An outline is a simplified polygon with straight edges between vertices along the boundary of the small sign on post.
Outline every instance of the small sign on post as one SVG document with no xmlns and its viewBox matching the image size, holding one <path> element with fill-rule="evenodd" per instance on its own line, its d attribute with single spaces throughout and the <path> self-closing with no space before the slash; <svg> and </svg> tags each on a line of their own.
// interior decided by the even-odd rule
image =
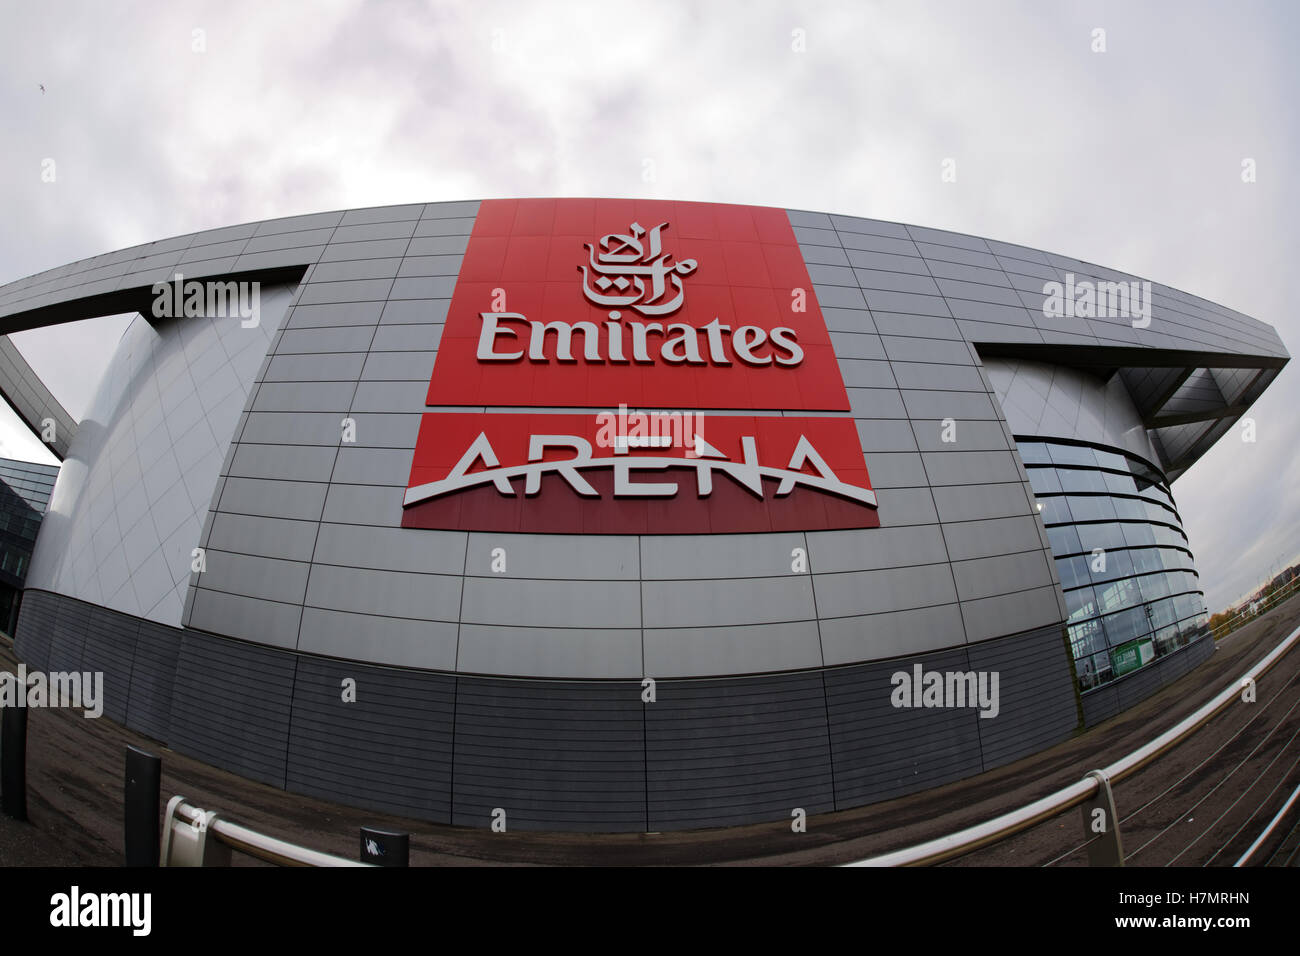
<svg viewBox="0 0 1300 956">
<path fill-rule="evenodd" d="M 383 867 L 409 867 L 409 834 L 368 827 L 363 827 L 360 831 L 360 862 Z"/>
</svg>

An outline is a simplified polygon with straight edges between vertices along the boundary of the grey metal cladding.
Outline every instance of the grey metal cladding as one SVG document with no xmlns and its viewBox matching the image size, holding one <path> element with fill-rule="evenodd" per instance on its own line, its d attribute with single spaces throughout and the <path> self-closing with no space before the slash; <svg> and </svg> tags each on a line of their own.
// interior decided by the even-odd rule
<svg viewBox="0 0 1300 956">
<path fill-rule="evenodd" d="M 648 628 L 642 630 L 644 673 L 656 677 L 705 677 L 731 673 L 766 673 L 819 667 L 823 664 L 818 620 L 809 620 L 754 624 L 741 627 L 732 625 Z"/>
<path fill-rule="evenodd" d="M 169 740 L 176 668 L 183 631 L 150 621 L 140 621 L 131 667 L 129 696 L 125 724 L 132 729 L 159 740 Z"/>
<path fill-rule="evenodd" d="M 450 823 L 455 678 L 445 675 L 398 670 L 311 657 L 300 657 L 293 684 L 292 716 L 289 737 L 285 789 L 330 800 L 441 823 Z M 355 699 L 345 701 L 342 689 L 346 680 L 354 681 Z"/>
<path fill-rule="evenodd" d="M 239 641 L 233 641 L 186 629 L 177 661 L 168 744 L 177 751 L 259 781 L 284 789 L 295 659 L 292 654 Z"/>
<path fill-rule="evenodd" d="M 496 681 L 459 676 L 455 715 L 455 774 L 452 825 L 490 827 L 495 810 L 503 810 L 509 830 L 558 829 L 581 831 L 643 831 L 647 829 L 646 802 L 645 720 L 638 682 Z"/>
<path fill-rule="evenodd" d="M 508 673 L 522 677 L 549 678 L 614 679 L 640 675 L 644 656 L 641 631 L 633 628 L 571 628 L 483 625 L 461 623 L 457 629 L 457 643 L 450 668 L 464 673 L 493 674 Z"/>
<path fill-rule="evenodd" d="M 947 562 L 933 564 L 815 575 L 817 610 L 824 619 L 904 610 L 957 602 L 958 595 L 954 588 L 952 573 Z"/>
<path fill-rule="evenodd" d="M 636 580 L 643 558 L 638 553 L 638 539 L 633 536 L 586 536 L 479 533 L 469 534 L 468 547 L 463 550 L 466 557 L 465 574 L 489 578 L 494 575 L 493 562 L 499 559 L 506 560 L 506 571 L 510 577 L 571 580 Z"/>
<path fill-rule="evenodd" d="M 464 596 L 459 610 L 461 622 L 498 625 L 611 628 L 640 627 L 640 587 L 636 581 L 608 581 L 596 586 L 584 581 L 525 579 L 498 577 L 464 577 Z"/>
<path fill-rule="evenodd" d="M 821 673 L 762 678 L 707 681 L 659 681 L 656 703 L 645 706 L 645 765 L 649 830 L 732 825 L 743 821 L 790 820 L 792 808 L 801 807 L 810 815 L 834 809 L 827 714 Z"/>
<path fill-rule="evenodd" d="M 996 717 L 978 719 L 977 724 L 985 770 L 1000 766 L 1047 747 L 1071 734 L 1078 723 L 1075 693 L 1066 638 L 1061 626 L 1049 626 L 1006 639 L 973 644 L 967 647 L 971 671 L 999 674 L 998 712 Z"/>
<path fill-rule="evenodd" d="M 731 626 L 815 620 L 812 585 L 808 575 L 786 573 L 783 577 L 697 580 L 647 581 L 641 585 L 643 622 L 646 627 L 662 628 L 704 626 Z"/>
<path fill-rule="evenodd" d="M 1053 576 L 1052 583 L 1034 589 L 962 601 L 961 606 L 962 614 L 968 640 L 973 642 L 986 640 L 1015 631 L 1051 625 L 1061 621 L 1060 589 Z"/>
<path fill-rule="evenodd" d="M 103 608 L 88 605 L 89 610 L 85 643 L 81 654 L 81 670 L 103 674 L 103 714 L 116 723 L 126 724 L 133 662 L 141 622 L 119 615 L 115 615 Z"/>
<path fill-rule="evenodd" d="M 302 604 L 276 601 L 205 588 L 192 588 L 189 618 L 185 621 L 186 627 L 199 628 L 274 647 L 289 648 L 296 646 L 302 609 Z"/>
<path fill-rule="evenodd" d="M 61 597 L 42 591 L 29 589 L 24 592 L 21 617 L 15 638 L 15 652 L 32 670 L 49 670 L 50 649 L 55 630 L 55 622 Z"/>
<path fill-rule="evenodd" d="M 823 618 L 818 623 L 825 665 L 832 666 L 896 657 L 958 646 L 966 639 L 966 631 L 958 604 L 946 603 L 927 607 L 833 618 Z"/>
<path fill-rule="evenodd" d="M 461 604 L 462 579 L 468 584 L 470 580 L 451 575 L 427 574 L 314 564 L 310 569 L 305 602 L 308 606 L 352 612 L 384 615 L 428 621 L 455 621 Z"/>
<path fill-rule="evenodd" d="M 310 607 L 304 607 L 297 649 L 303 653 L 356 661 L 370 661 L 390 667 L 452 672 L 456 667 L 459 624 L 448 622 L 428 621 Z"/>
<path fill-rule="evenodd" d="M 896 688 L 891 675 L 902 672 L 911 678 L 913 665 L 920 664 L 924 671 L 970 671 L 968 651 L 959 649 L 918 656 L 911 659 L 828 669 L 824 674 L 837 798 L 842 806 L 862 805 L 902 796 L 978 773 L 982 771 L 977 710 L 966 708 L 896 707 L 890 699 Z"/>
<path fill-rule="evenodd" d="M 50 646 L 49 659 L 49 669 L 53 671 L 78 672 L 82 670 L 82 654 L 89 626 L 91 605 L 80 601 L 62 602 L 56 611 L 54 631 Z"/>
</svg>

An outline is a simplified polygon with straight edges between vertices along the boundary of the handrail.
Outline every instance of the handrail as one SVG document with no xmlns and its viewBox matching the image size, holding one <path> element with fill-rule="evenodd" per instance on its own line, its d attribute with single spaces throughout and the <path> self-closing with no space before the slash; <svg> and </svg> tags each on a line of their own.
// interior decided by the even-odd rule
<svg viewBox="0 0 1300 956">
<path fill-rule="evenodd" d="M 1250 603 L 1243 604 L 1236 614 L 1210 629 L 1217 640 L 1223 637 L 1293 596 L 1300 590 L 1300 577 L 1295 577 L 1255 604 L 1253 610 Z"/>
<path fill-rule="evenodd" d="M 305 848 L 255 831 L 194 807 L 178 796 L 172 798 L 168 808 L 168 829 L 173 815 L 198 828 L 206 827 L 209 834 L 224 845 L 249 855 L 277 865 L 305 867 L 369 867 L 373 865 Z"/>
<path fill-rule="evenodd" d="M 959 857 L 1022 831 L 1088 800 L 1104 785 L 1103 778 L 1113 784 L 1135 773 L 1205 724 L 1239 694 L 1246 684 L 1254 681 L 1272 667 L 1300 638 L 1299 626 L 1292 633 L 1237 681 L 1191 715 L 1158 737 L 1116 761 L 1101 771 L 1101 778 L 1092 775 L 1025 806 L 955 833 L 906 848 L 846 864 L 846 866 L 912 866 L 934 864 Z"/>
<path fill-rule="evenodd" d="M 1283 819 L 1300 796 L 1300 787 L 1298 785 L 1284 805 L 1252 844 L 1234 864 L 1234 868 L 1242 867 L 1258 849 Z"/>
</svg>

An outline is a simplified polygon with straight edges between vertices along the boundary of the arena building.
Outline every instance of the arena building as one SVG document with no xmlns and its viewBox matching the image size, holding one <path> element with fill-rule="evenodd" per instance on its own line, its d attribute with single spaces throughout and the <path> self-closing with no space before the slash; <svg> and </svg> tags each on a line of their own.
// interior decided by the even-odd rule
<svg viewBox="0 0 1300 956">
<path fill-rule="evenodd" d="M 1231 428 L 1289 359 L 1272 327 L 1204 299 L 1075 259 L 997 241 L 895 223 L 771 208 L 644 200 L 522 199 L 357 209 L 259 222 L 185 235 L 76 262 L 0 287 L 0 332 L 135 311 L 85 418 L 74 424 L 14 350 L 0 367 L 0 389 L 63 461 L 26 578 L 15 648 L 31 669 L 104 671 L 107 717 L 208 763 L 287 790 L 442 823 L 486 827 L 503 814 L 510 829 L 648 831 L 731 825 L 856 807 L 970 776 L 1038 751 L 1141 700 L 1211 655 L 1202 590 L 1170 484 Z"/>
</svg>

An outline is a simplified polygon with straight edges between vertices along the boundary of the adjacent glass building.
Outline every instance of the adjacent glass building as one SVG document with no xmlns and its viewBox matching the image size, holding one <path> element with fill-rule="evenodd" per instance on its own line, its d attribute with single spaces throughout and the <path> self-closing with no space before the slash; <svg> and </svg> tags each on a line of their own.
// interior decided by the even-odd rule
<svg viewBox="0 0 1300 956">
<path fill-rule="evenodd" d="M 58 467 L 0 458 L 0 626 L 9 636 L 14 633 L 24 583 L 39 529 L 59 470 Z"/>
<path fill-rule="evenodd" d="M 31 669 L 103 671 L 106 717 L 202 761 L 286 790 L 445 824 L 487 827 L 500 807 L 514 829 L 644 832 L 779 820 L 867 805 L 1000 767 L 1107 719 L 1192 670 L 1213 652 L 1200 580 L 1173 491 L 1178 478 L 1235 424 L 1290 358 L 1271 326 L 1203 298 L 1067 256 L 942 230 L 826 213 L 668 201 L 517 199 L 413 204 L 296 216 L 187 234 L 77 262 L 0 286 L 0 333 L 135 311 L 84 422 L 74 423 L 1 337 L 0 389 L 32 427 L 56 420 L 61 469 L 28 568 L 15 648 Z M 679 385 L 720 443 L 729 426 L 783 434 L 812 416 L 866 466 L 851 482 L 874 500 L 872 522 L 836 521 L 818 489 L 795 488 L 813 510 L 763 513 L 739 534 L 726 494 L 754 495 L 720 475 L 710 497 L 662 498 L 662 518 L 690 504 L 691 522 L 670 534 L 627 522 L 604 529 L 561 483 L 530 496 L 520 474 L 467 492 L 445 523 L 406 524 L 408 490 L 455 467 L 495 467 L 496 455 L 444 440 L 446 422 L 513 423 L 522 450 L 620 402 L 606 358 L 575 349 L 568 366 L 589 373 L 558 407 L 545 356 L 514 354 L 510 331 L 484 342 L 475 328 L 483 311 L 517 327 L 546 313 L 563 322 L 637 323 L 636 306 L 676 311 L 679 355 L 658 343 L 637 374 Z M 210 306 L 157 315 L 155 283 L 259 283 L 261 313 L 252 324 Z M 996 707 L 896 695 L 899 679 L 930 675 L 999 675 Z M 1062 316 L 1057 288 L 1098 290 L 1086 317 Z M 624 272 L 677 302 L 611 307 L 637 288 Z M 509 401 L 480 397 L 488 374 L 511 385 Z M 510 532 L 475 517 L 514 508 Z"/>
<path fill-rule="evenodd" d="M 1151 463 L 1119 450 L 1079 444 L 1020 441 L 1017 446 L 1036 494 L 1066 602 L 1068 632 L 1080 691 L 1085 693 L 1141 668 L 1208 635 L 1208 617 L 1197 571 L 1172 496 L 1161 472 Z"/>
</svg>

